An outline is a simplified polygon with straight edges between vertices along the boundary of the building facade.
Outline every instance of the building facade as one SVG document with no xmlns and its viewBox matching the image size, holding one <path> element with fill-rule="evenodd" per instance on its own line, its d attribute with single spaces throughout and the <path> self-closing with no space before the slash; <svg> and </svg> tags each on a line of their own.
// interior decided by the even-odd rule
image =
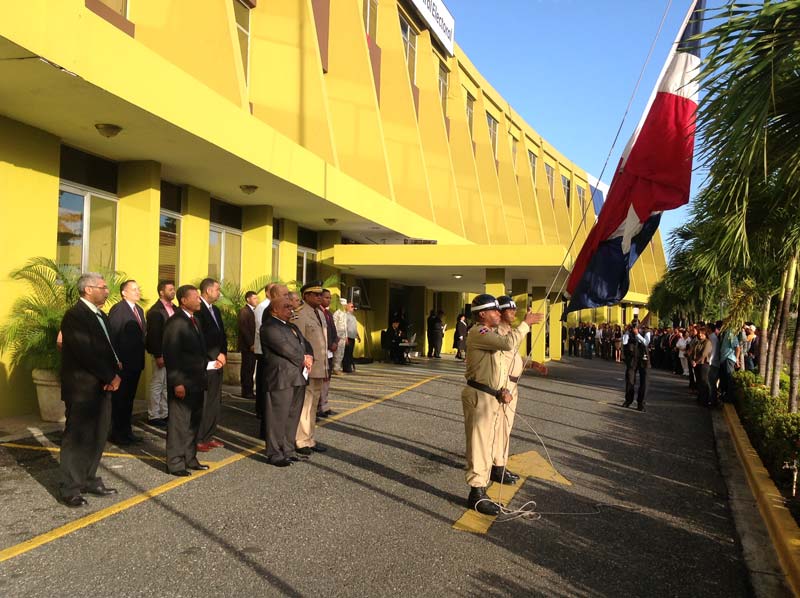
<svg viewBox="0 0 800 598">
<path fill-rule="evenodd" d="M 45 256 L 84 270 L 117 269 L 136 279 L 152 302 L 160 278 L 188 284 L 209 275 L 246 286 L 268 274 L 293 282 L 338 275 L 337 292 L 361 300 L 362 354 L 378 355 L 380 334 L 391 314 L 402 310 L 424 351 L 424 319 L 432 308 L 446 311 L 450 346 L 456 317 L 475 292 L 513 293 L 520 303 L 549 311 L 549 333 L 531 337 L 534 359 L 560 358 L 558 339 L 563 303 L 557 293 L 594 220 L 588 174 L 561 154 L 516 113 L 454 43 L 454 19 L 440 0 L 95 0 L 0 1 L 0 236 L 3 270 L 0 274 L 0 323 L 24 288 L 6 275 L 34 256 Z M 13 371 L 5 354 L 0 362 L 0 416 L 34 411 L 35 401 L 29 372 Z M 636 264 L 627 303 L 642 305 L 666 266 L 659 237 Z M 629 317 L 618 307 L 575 315 L 585 320 L 622 321 Z"/>
</svg>

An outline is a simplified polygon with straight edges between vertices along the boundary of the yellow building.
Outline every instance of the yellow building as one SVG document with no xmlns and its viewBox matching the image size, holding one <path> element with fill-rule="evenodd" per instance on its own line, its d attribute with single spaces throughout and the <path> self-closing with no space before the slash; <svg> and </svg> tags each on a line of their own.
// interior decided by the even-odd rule
<svg viewBox="0 0 800 598">
<path fill-rule="evenodd" d="M 587 173 L 560 153 L 516 113 L 453 42 L 454 20 L 440 0 L 32 0 L 0 3 L 0 232 L 3 271 L 0 275 L 0 323 L 24 288 L 6 276 L 33 256 L 46 256 L 82 269 L 114 268 L 136 278 L 152 302 L 160 277 L 187 283 L 209 275 L 245 284 L 265 274 L 298 281 L 339 273 L 341 294 L 361 296 L 362 352 L 378 355 L 380 334 L 391 313 L 403 309 L 424 351 L 424 317 L 434 307 L 446 311 L 450 346 L 456 316 L 474 292 L 506 292 L 549 312 L 550 338 L 560 339 L 563 303 L 556 294 L 593 221 Z M 35 411 L 30 372 L 11 371 L 7 354 L 0 363 L 0 416 Z M 666 265 L 659 237 L 634 268 L 629 303 L 642 304 Z M 623 312 L 617 307 L 575 317 L 621 321 Z M 546 359 L 545 334 L 532 336 L 534 359 Z M 549 345 L 549 358 L 561 358 L 558 341 Z"/>
</svg>

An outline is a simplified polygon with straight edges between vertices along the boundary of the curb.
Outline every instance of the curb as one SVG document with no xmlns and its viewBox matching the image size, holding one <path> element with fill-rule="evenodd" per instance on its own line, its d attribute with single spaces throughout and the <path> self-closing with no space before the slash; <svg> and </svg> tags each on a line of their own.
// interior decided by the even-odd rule
<svg viewBox="0 0 800 598">
<path fill-rule="evenodd" d="M 800 596 L 800 529 L 789 511 L 784 505 L 784 499 L 772 481 L 760 458 L 752 446 L 733 405 L 726 403 L 723 407 L 723 415 L 730 431 L 737 454 L 743 467 L 748 484 L 754 496 L 762 517 L 765 523 L 781 566 L 786 576 L 786 580 L 795 596 Z"/>
</svg>

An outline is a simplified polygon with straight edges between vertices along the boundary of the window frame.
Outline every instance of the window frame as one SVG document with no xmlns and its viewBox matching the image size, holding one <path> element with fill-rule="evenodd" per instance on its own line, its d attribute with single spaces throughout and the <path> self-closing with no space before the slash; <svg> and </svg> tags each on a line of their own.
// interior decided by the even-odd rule
<svg viewBox="0 0 800 598">
<path fill-rule="evenodd" d="M 242 254 L 243 231 L 232 227 L 209 222 L 209 237 L 212 232 L 217 232 L 222 234 L 220 252 L 220 266 L 219 281 L 226 280 L 225 273 L 225 257 L 227 241 L 226 240 L 226 233 L 237 234 L 240 238 L 240 257 Z M 240 259 L 238 279 L 240 285 L 242 281 L 242 260 Z"/>
<path fill-rule="evenodd" d="M 528 152 L 528 162 L 531 169 L 532 175 L 532 180 L 535 187 L 537 178 L 536 169 L 537 167 L 538 157 L 533 151 L 529 149 Z"/>
<path fill-rule="evenodd" d="M 561 177 L 562 187 L 565 197 L 566 205 L 568 209 L 571 207 L 571 179 L 565 175 L 562 174 Z"/>
<path fill-rule="evenodd" d="M 401 39 L 403 43 L 404 56 L 408 70 L 411 84 L 416 85 L 416 69 L 417 47 L 417 40 L 419 33 L 414 26 L 409 18 L 401 12 L 398 12 L 400 24 Z M 412 48 L 414 55 L 413 66 L 409 60 L 409 48 Z M 403 24 L 405 24 L 409 35 L 406 39 L 403 29 Z M 413 48 L 411 42 L 413 37 Z"/>
<path fill-rule="evenodd" d="M 545 168 L 546 175 L 551 202 L 554 206 L 555 199 L 554 192 L 554 185 L 555 167 L 545 162 L 544 166 Z"/>
<path fill-rule="evenodd" d="M 302 279 L 298 281 L 303 285 L 307 283 L 308 259 L 309 254 L 314 256 L 318 256 L 319 252 L 317 249 L 315 249 L 299 245 L 297 247 L 297 256 L 299 257 L 302 252 L 303 256 L 303 262 Z"/>
<path fill-rule="evenodd" d="M 497 160 L 497 139 L 499 127 L 499 121 L 488 111 L 486 111 L 487 125 L 489 132 L 490 141 L 492 145 L 494 159 Z"/>
<path fill-rule="evenodd" d="M 247 10 L 248 20 L 248 27 L 246 31 L 236 20 L 235 10 L 234 13 L 234 21 L 237 31 L 237 32 L 241 31 L 246 34 L 247 42 L 246 54 L 247 58 L 247 64 L 243 64 L 245 80 L 245 85 L 249 87 L 250 75 L 250 63 L 251 41 L 251 6 L 243 0 L 233 0 L 234 3 L 238 3 Z"/>
<path fill-rule="evenodd" d="M 470 137 L 472 139 L 474 139 L 474 135 L 473 131 L 474 127 L 474 106 L 476 98 L 471 95 L 466 89 L 466 113 Z"/>
<path fill-rule="evenodd" d="M 450 82 L 450 71 L 447 67 L 443 59 L 439 58 L 439 66 L 437 82 L 441 101 L 443 114 L 446 116 L 447 112 L 446 105 Z M 444 91 L 442 88 L 442 75 L 444 72 Z"/>
<path fill-rule="evenodd" d="M 378 19 L 378 0 L 363 0 L 363 10 L 362 10 L 364 22 L 365 32 L 370 43 L 371 44 L 376 43 Z M 374 32 L 372 32 L 370 25 L 374 22 Z M 372 18 L 374 12 L 374 20 Z"/>
<path fill-rule="evenodd" d="M 159 236 L 161 232 L 161 223 L 160 221 L 162 216 L 170 217 L 175 219 L 178 225 L 177 238 L 177 258 L 175 278 L 173 282 L 177 284 L 180 276 L 182 256 L 181 247 L 182 221 L 182 214 L 168 209 L 159 209 Z M 160 257 L 156 268 L 161 267 Z M 159 240 L 159 254 L 161 245 Z"/>
<path fill-rule="evenodd" d="M 88 271 L 89 248 L 88 239 L 91 223 L 91 196 L 96 196 L 102 199 L 112 201 L 115 205 L 114 240 L 113 246 L 114 256 L 110 270 L 116 270 L 116 264 L 118 248 L 119 212 L 119 197 L 109 192 L 63 179 L 59 183 L 59 195 L 63 191 L 77 195 L 83 195 L 83 219 L 81 233 L 81 260 L 80 269 L 82 273 Z M 58 249 L 58 240 L 56 244 Z"/>
</svg>

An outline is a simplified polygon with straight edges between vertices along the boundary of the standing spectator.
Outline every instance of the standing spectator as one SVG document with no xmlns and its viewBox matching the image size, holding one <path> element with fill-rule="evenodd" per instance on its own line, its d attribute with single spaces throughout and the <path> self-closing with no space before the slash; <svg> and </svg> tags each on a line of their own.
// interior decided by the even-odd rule
<svg viewBox="0 0 800 598">
<path fill-rule="evenodd" d="M 201 297 L 196 286 L 184 285 L 177 290 L 177 297 L 180 307 L 168 321 L 164 329 L 163 344 L 163 353 L 167 375 L 169 408 L 170 416 L 168 421 L 166 445 L 167 471 L 173 475 L 183 477 L 190 476 L 189 470 L 207 470 L 209 466 L 200 464 L 196 457 L 197 449 L 196 439 L 198 435 L 204 408 L 204 393 L 208 383 L 207 369 L 209 362 L 205 339 L 196 316 L 201 309 Z M 214 359 L 214 368 L 221 369 L 223 363 Z"/>
<path fill-rule="evenodd" d="M 719 357 L 720 361 L 719 374 L 720 383 L 719 390 L 720 401 L 727 402 L 732 401 L 733 372 L 738 368 L 738 363 L 740 356 L 741 348 L 739 344 L 738 331 L 738 326 L 737 329 L 726 328 L 721 334 L 719 345 Z"/>
<path fill-rule="evenodd" d="M 333 316 L 337 336 L 339 340 L 337 350 L 334 355 L 332 375 L 341 375 L 342 371 L 345 352 L 345 348 L 347 344 L 347 307 L 348 303 L 346 299 L 341 298 L 341 308 L 336 310 Z"/>
<path fill-rule="evenodd" d="M 676 342 L 676 349 L 678 352 L 678 357 L 681 367 L 681 372 L 683 376 L 689 376 L 689 371 L 688 360 L 686 355 L 686 351 L 689 341 L 689 335 L 688 331 L 682 331 L 682 332 Z"/>
<path fill-rule="evenodd" d="M 695 376 L 698 393 L 697 400 L 700 404 L 709 407 L 713 406 L 709 377 L 710 362 L 713 354 L 713 347 L 711 342 L 707 335 L 707 329 L 700 327 L 697 331 L 697 341 L 693 348 L 691 364 L 695 369 Z"/>
<path fill-rule="evenodd" d="M 127 280 L 120 285 L 122 300 L 110 308 L 109 317 L 111 339 L 122 365 L 120 373 L 121 381 L 120 387 L 112 396 L 112 420 L 110 440 L 120 446 L 143 442 L 142 438 L 133 434 L 131 425 L 133 405 L 141 373 L 144 368 L 145 340 L 145 313 L 137 303 L 142 296 L 136 280 Z"/>
<path fill-rule="evenodd" d="M 284 467 L 298 460 L 295 444 L 295 436 L 297 431 L 304 402 L 305 389 L 308 383 L 306 376 L 313 366 L 313 349 L 295 324 L 291 323 L 292 309 L 289 299 L 276 299 L 271 305 L 268 316 L 262 325 L 260 337 L 265 361 L 263 383 L 268 390 L 265 412 L 268 429 L 266 448 L 267 459 L 273 466 Z"/>
<path fill-rule="evenodd" d="M 246 292 L 245 299 L 246 303 L 239 312 L 237 321 L 238 325 L 238 335 L 237 348 L 242 357 L 240 369 L 241 391 L 241 397 L 249 399 L 255 399 L 254 388 L 254 375 L 257 359 L 255 351 L 256 323 L 255 310 L 259 303 L 257 292 L 251 290 Z"/>
<path fill-rule="evenodd" d="M 293 292 L 288 292 L 288 298 L 292 306 L 293 313 L 297 313 L 302 303 L 300 294 Z"/>
<path fill-rule="evenodd" d="M 572 326 L 568 328 L 568 356 L 573 357 L 571 356 L 576 356 L 576 326 Z"/>
<path fill-rule="evenodd" d="M 305 389 L 304 400 L 298 427 L 296 433 L 296 452 L 301 455 L 308 456 L 313 452 L 323 452 L 328 449 L 315 441 L 315 418 L 324 380 L 328 377 L 328 363 L 327 354 L 328 348 L 326 320 L 320 308 L 322 301 L 322 281 L 312 281 L 301 288 L 303 303 L 297 311 L 295 323 L 303 336 L 313 348 L 313 364 L 308 373 L 308 385 Z"/>
<path fill-rule="evenodd" d="M 200 309 L 197 313 L 197 317 L 205 342 L 208 360 L 219 363 L 220 367 L 207 371 L 208 382 L 197 439 L 197 450 L 201 452 L 207 452 L 213 448 L 221 448 L 225 444 L 213 438 L 215 434 L 221 406 L 221 395 L 223 374 L 222 369 L 226 363 L 227 347 L 227 339 L 223 321 L 219 310 L 214 304 L 220 297 L 220 283 L 212 278 L 206 278 L 201 282 L 199 290 L 201 302 Z"/>
<path fill-rule="evenodd" d="M 464 358 L 466 347 L 466 339 L 468 330 L 468 326 L 466 320 L 466 315 L 460 312 L 456 325 L 454 336 L 454 341 L 453 346 L 457 351 L 455 358 L 461 360 L 465 359 Z"/>
<path fill-rule="evenodd" d="M 748 371 L 756 371 L 759 359 L 759 354 L 761 337 L 759 336 L 760 331 L 757 332 L 755 325 L 751 324 L 749 327 L 747 338 L 747 346 L 745 360 L 745 369 Z"/>
<path fill-rule="evenodd" d="M 327 376 L 324 380 L 320 396 L 320 399 L 316 414 L 317 417 L 325 418 L 335 413 L 328 407 L 328 396 L 330 385 L 331 374 L 333 365 L 333 358 L 338 348 L 339 339 L 333 317 L 329 309 L 331 303 L 332 297 L 330 290 L 324 289 L 322 293 L 320 307 L 325 318 L 325 322 L 327 327 L 327 342 L 328 344 L 326 358 L 328 362 Z"/>
<path fill-rule="evenodd" d="M 614 359 L 616 363 L 621 363 L 622 350 L 622 331 L 620 325 L 615 325 L 612 339 L 614 351 Z"/>
<path fill-rule="evenodd" d="M 628 408 L 632 404 L 635 393 L 635 380 L 637 372 L 639 376 L 639 384 L 638 393 L 636 393 L 638 411 L 645 411 L 648 381 L 648 371 L 650 367 L 649 350 L 650 339 L 648 332 L 642 337 L 637 321 L 631 325 L 630 331 L 623 338 L 623 347 L 626 370 L 625 401 L 623 406 Z"/>
<path fill-rule="evenodd" d="M 356 341 L 360 341 L 360 337 L 358 333 L 357 322 L 355 315 L 354 316 L 355 307 L 352 302 L 348 302 L 347 307 L 347 320 L 346 331 L 347 337 L 344 357 L 343 362 L 343 371 L 346 373 L 354 373 L 356 369 L 353 357 L 354 348 Z M 401 329 L 402 331 L 402 322 L 397 320 Z"/>
<path fill-rule="evenodd" d="M 444 311 L 440 310 L 436 312 L 432 309 L 427 321 L 428 351 L 427 357 L 440 358 L 445 326 L 442 319 L 444 315 Z"/>
<path fill-rule="evenodd" d="M 163 329 L 168 319 L 174 314 L 177 307 L 173 302 L 175 295 L 175 287 L 173 281 L 160 281 L 157 286 L 159 298 L 147 312 L 146 350 L 151 355 L 153 363 L 148 410 L 148 423 L 161 428 L 166 428 L 168 413 L 166 370 L 162 352 Z"/>
<path fill-rule="evenodd" d="M 107 317 L 100 309 L 108 297 L 109 289 L 103 277 L 96 273 L 85 273 L 80 276 L 77 284 L 80 300 L 64 314 L 61 324 L 62 344 L 61 395 L 65 405 L 66 423 L 61 446 L 60 473 L 61 477 L 60 496 L 68 507 L 78 507 L 88 503 L 80 494 L 86 492 L 102 496 L 117 494 L 115 489 L 106 487 L 96 474 L 108 434 L 111 414 L 111 393 L 117 390 L 122 382 L 118 372 L 121 365 L 111 342 Z"/>
<path fill-rule="evenodd" d="M 712 406 L 716 406 L 718 401 L 718 386 L 720 363 L 719 331 L 721 326 L 721 322 L 717 322 L 709 325 L 709 330 L 708 339 L 710 340 L 712 348 L 712 354 L 708 371 L 708 381 L 710 392 L 710 402 Z"/>
</svg>

